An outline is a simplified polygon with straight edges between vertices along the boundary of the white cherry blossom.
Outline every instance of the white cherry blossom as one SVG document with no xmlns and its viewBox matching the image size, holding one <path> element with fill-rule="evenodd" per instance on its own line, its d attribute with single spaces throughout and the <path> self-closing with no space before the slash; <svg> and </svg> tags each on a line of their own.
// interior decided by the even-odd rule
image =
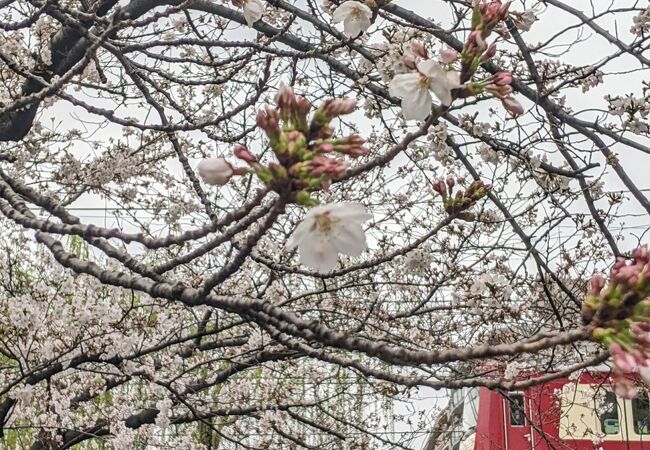
<svg viewBox="0 0 650 450">
<path fill-rule="evenodd" d="M 263 15 L 265 10 L 265 6 L 262 0 L 232 0 L 232 2 L 235 6 L 243 8 L 243 13 L 248 26 L 252 27 L 254 23 L 261 19 Z"/>
<path fill-rule="evenodd" d="M 330 272 L 336 265 L 339 253 L 351 256 L 359 256 L 367 247 L 365 234 L 361 224 L 373 217 L 365 207 L 358 203 L 346 202 L 342 203 L 318 206 L 309 210 L 303 221 L 299 224 L 287 243 L 287 249 L 291 250 L 298 248 L 301 263 L 314 268 L 321 273 Z"/>
<path fill-rule="evenodd" d="M 232 167 L 224 158 L 218 157 L 214 157 L 212 158 L 204 159 L 198 164 L 197 169 L 199 175 L 206 184 L 213 185 L 225 185 L 231 178 L 234 172 Z"/>
<path fill-rule="evenodd" d="M 460 86 L 458 75 L 455 71 L 445 71 L 438 62 L 431 60 L 422 60 L 417 65 L 417 72 L 396 75 L 391 82 L 389 88 L 390 95 L 401 98 L 402 112 L 406 120 L 421 120 L 427 117 L 431 111 L 432 91 L 443 105 L 450 105 L 453 99 L 450 91 Z"/>
<path fill-rule="evenodd" d="M 358 1 L 345 1 L 338 7 L 334 11 L 332 15 L 333 19 L 333 23 L 338 23 L 343 22 L 345 35 L 349 37 L 356 37 L 367 30 L 371 26 L 372 10 L 366 5 Z"/>
</svg>

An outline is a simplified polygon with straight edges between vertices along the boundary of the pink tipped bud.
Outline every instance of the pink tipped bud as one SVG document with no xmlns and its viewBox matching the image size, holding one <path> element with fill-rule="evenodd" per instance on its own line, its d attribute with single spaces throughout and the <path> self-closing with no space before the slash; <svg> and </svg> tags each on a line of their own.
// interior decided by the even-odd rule
<svg viewBox="0 0 650 450">
<path fill-rule="evenodd" d="M 481 54 L 487 50 L 487 45 L 479 30 L 474 30 L 469 34 L 468 39 L 465 45 L 466 49 L 470 52 L 476 54 Z"/>
<path fill-rule="evenodd" d="M 313 177 L 317 177 L 322 175 L 326 175 L 331 178 L 336 178 L 344 175 L 348 168 L 346 161 L 339 159 L 333 159 L 323 156 L 315 156 L 309 163 L 311 169 L 310 174 Z"/>
<path fill-rule="evenodd" d="M 458 58 L 459 57 L 459 53 L 455 50 L 450 48 L 445 48 L 447 49 L 441 49 L 439 53 L 439 59 L 441 63 L 446 64 L 451 64 L 455 62 Z"/>
<path fill-rule="evenodd" d="M 446 183 L 450 190 L 452 190 L 455 185 L 455 181 L 454 178 L 450 177 L 449 176 L 446 180 Z"/>
<path fill-rule="evenodd" d="M 484 54 L 484 59 L 487 60 L 491 59 L 492 58 L 496 55 L 497 50 L 497 46 L 496 43 L 494 43 L 490 45 Z"/>
<path fill-rule="evenodd" d="M 516 116 L 524 113 L 523 107 L 515 98 L 510 96 L 503 99 L 502 102 L 505 109 L 511 113 Z"/>
<path fill-rule="evenodd" d="M 506 20 L 508 17 L 509 12 L 510 2 L 509 2 L 502 5 L 501 6 L 498 10 L 497 15 L 498 16 L 500 20 Z"/>
<path fill-rule="evenodd" d="M 596 274 L 591 277 L 589 284 L 589 291 L 588 289 L 589 294 L 597 296 L 600 294 L 605 285 L 605 279 L 602 275 Z"/>
<path fill-rule="evenodd" d="M 262 109 L 257 112 L 256 118 L 256 122 L 259 127 L 264 130 L 267 134 L 271 135 L 275 135 L 279 134 L 279 127 L 280 115 L 278 111 L 274 108 L 267 105 Z"/>
<path fill-rule="evenodd" d="M 615 343 L 610 345 L 609 349 L 613 359 L 614 364 L 616 365 L 619 370 L 625 373 L 631 373 L 636 369 L 637 365 L 636 359 L 633 354 L 629 353 L 618 344 Z"/>
<path fill-rule="evenodd" d="M 412 41 L 410 45 L 410 48 L 413 53 L 417 56 L 423 59 L 428 59 L 428 53 L 426 49 L 423 44 L 417 41 Z"/>
<path fill-rule="evenodd" d="M 354 99 L 348 98 L 341 98 L 333 99 L 326 101 L 323 107 L 323 110 L 326 116 L 330 118 L 334 118 L 343 115 L 352 113 L 356 108 L 358 102 Z"/>
<path fill-rule="evenodd" d="M 443 198 L 446 197 L 447 193 L 445 181 L 441 180 L 438 180 L 433 183 L 432 187 L 434 191 L 441 195 Z"/>
<path fill-rule="evenodd" d="M 635 263 L 648 264 L 649 261 L 650 263 L 650 256 L 647 245 L 642 245 L 635 249 L 632 253 L 632 255 L 635 261 Z"/>
<path fill-rule="evenodd" d="M 411 70 L 415 70 L 417 67 L 418 58 L 413 54 L 409 52 L 406 52 L 403 56 L 402 60 L 405 66 Z"/>
<path fill-rule="evenodd" d="M 233 147 L 233 154 L 238 158 L 248 163 L 255 163 L 258 161 L 253 154 L 244 146 L 236 143 Z"/>
<path fill-rule="evenodd" d="M 222 157 L 215 157 L 202 160 L 197 167 L 198 174 L 206 184 L 213 185 L 218 185 L 222 186 L 226 184 L 234 174 L 232 166 Z"/>
<path fill-rule="evenodd" d="M 276 96 L 276 102 L 279 108 L 284 112 L 290 111 L 295 104 L 296 100 L 295 95 L 291 87 L 283 83 L 281 83 L 280 87 Z"/>
<path fill-rule="evenodd" d="M 492 76 L 491 81 L 493 84 L 501 86 L 510 85 L 512 84 L 513 78 L 512 73 L 505 71 L 501 71 L 503 72 L 499 72 Z"/>
<path fill-rule="evenodd" d="M 300 116 L 304 118 L 308 115 L 311 108 L 311 105 L 309 101 L 303 96 L 296 96 L 296 105 L 297 111 Z"/>
<path fill-rule="evenodd" d="M 627 399 L 632 399 L 638 396 L 639 389 L 635 385 L 632 380 L 615 372 L 612 380 L 613 384 L 614 392 L 617 396 Z"/>
</svg>

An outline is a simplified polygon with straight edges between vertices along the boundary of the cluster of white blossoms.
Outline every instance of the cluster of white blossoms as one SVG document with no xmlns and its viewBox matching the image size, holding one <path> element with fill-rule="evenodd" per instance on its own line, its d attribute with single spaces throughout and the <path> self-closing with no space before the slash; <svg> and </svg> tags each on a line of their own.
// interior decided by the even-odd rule
<svg viewBox="0 0 650 450">
<path fill-rule="evenodd" d="M 631 95 L 627 95 L 622 97 L 618 97 L 606 96 L 605 98 L 609 103 L 610 113 L 621 118 L 623 123 L 623 127 L 636 134 L 650 133 L 650 125 L 648 122 L 648 117 L 650 114 L 650 96 L 638 97 Z"/>
<path fill-rule="evenodd" d="M 650 7 L 647 7 L 646 9 L 633 18 L 633 24 L 630 31 L 640 37 L 647 35 L 650 31 Z"/>
</svg>

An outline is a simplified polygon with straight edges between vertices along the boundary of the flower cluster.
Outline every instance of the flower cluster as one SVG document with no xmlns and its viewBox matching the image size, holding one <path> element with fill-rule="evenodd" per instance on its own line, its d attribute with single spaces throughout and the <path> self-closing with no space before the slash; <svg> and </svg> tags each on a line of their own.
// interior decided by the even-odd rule
<svg viewBox="0 0 650 450">
<path fill-rule="evenodd" d="M 403 115 L 406 120 L 421 120 L 427 117 L 431 110 L 432 97 L 430 92 L 433 92 L 443 105 L 447 106 L 451 105 L 453 98 L 452 91 L 460 86 L 458 73 L 443 67 L 440 62 L 428 59 L 428 53 L 422 44 L 418 42 L 412 42 L 409 51 L 405 52 L 403 59 L 405 65 L 411 72 L 395 75 L 389 86 L 389 94 L 402 99 L 401 105 Z"/>
<path fill-rule="evenodd" d="M 583 321 L 593 327 L 593 338 L 610 350 L 614 364 L 614 383 L 618 395 L 629 398 L 635 397 L 636 389 L 631 379 L 624 375 L 638 370 L 646 382 L 650 382 L 650 328 L 650 255 L 646 244 L 634 250 L 632 254 L 632 260 L 628 262 L 625 258 L 618 258 L 610 274 L 610 281 L 607 287 L 605 278 L 600 275 L 594 275 L 590 281 L 589 291 L 583 304 Z"/>
<path fill-rule="evenodd" d="M 461 61 L 460 82 L 465 83 L 471 80 L 480 65 L 491 59 L 496 55 L 497 49 L 496 42 L 488 45 L 487 39 L 499 25 L 509 17 L 509 11 L 510 3 L 503 4 L 500 0 L 492 0 L 475 3 L 472 21 L 472 30 L 469 34 L 460 56 Z M 463 98 L 473 96 L 485 92 L 489 92 L 501 100 L 505 109 L 515 115 L 523 113 L 523 107 L 512 95 L 512 75 L 507 72 L 499 72 L 486 80 L 470 83 L 458 92 L 458 97 Z"/>
<path fill-rule="evenodd" d="M 339 156 L 345 155 L 354 158 L 365 155 L 369 152 L 365 145 L 365 139 L 357 134 L 336 138 L 334 129 L 330 125 L 332 120 L 340 116 L 352 113 L 356 108 L 356 100 L 348 98 L 328 99 L 308 118 L 312 106 L 304 96 L 295 95 L 291 87 L 282 84 L 276 97 L 277 107 L 267 105 L 258 111 L 256 118 L 257 126 L 263 130 L 269 140 L 269 144 L 278 161 L 264 166 L 244 147 L 240 145 L 235 146 L 235 156 L 247 163 L 262 181 L 275 192 L 289 194 L 288 202 L 309 206 L 313 206 L 319 203 L 310 196 L 310 192 L 329 188 L 331 182 L 344 175 L 348 169 L 348 162 Z"/>
<path fill-rule="evenodd" d="M 317 201 L 310 196 L 310 192 L 329 188 L 332 181 L 344 175 L 348 169 L 347 160 L 331 155 L 338 154 L 355 158 L 368 154 L 364 138 L 356 134 L 343 137 L 335 137 L 335 131 L 330 125 L 333 119 L 352 112 L 356 109 L 356 100 L 348 98 L 327 99 L 313 114 L 311 120 L 307 119 L 312 106 L 305 97 L 295 95 L 290 87 L 282 84 L 276 97 L 277 107 L 266 105 L 258 111 L 256 118 L 257 125 L 264 131 L 268 138 L 270 146 L 278 161 L 264 165 L 243 145 L 237 144 L 233 147 L 233 155 L 248 164 L 264 184 L 280 194 L 288 194 L 288 202 L 311 206 L 318 205 Z M 225 185 L 233 176 L 246 174 L 249 170 L 233 167 L 223 157 L 206 159 L 200 162 L 197 168 L 199 175 L 205 183 L 212 185 Z"/>
<path fill-rule="evenodd" d="M 641 37 L 650 32 L 650 6 L 633 18 L 633 24 L 630 30 L 630 32 L 635 34 Z"/>
<path fill-rule="evenodd" d="M 492 189 L 492 185 L 486 184 L 479 180 L 474 180 L 466 190 L 458 189 L 454 195 L 454 188 L 457 182 L 450 177 L 445 180 L 437 180 L 433 185 L 433 190 L 439 194 L 442 198 L 444 207 L 448 215 L 466 221 L 475 221 L 475 216 L 469 210 Z"/>
<path fill-rule="evenodd" d="M 610 113 L 620 117 L 623 122 L 623 127 L 631 131 L 636 134 L 646 133 L 650 132 L 650 125 L 647 120 L 650 113 L 650 96 L 640 97 L 636 97 L 632 95 L 618 96 L 614 97 L 610 96 L 605 97 L 609 104 Z"/>
<path fill-rule="evenodd" d="M 486 39 L 500 23 L 508 18 L 509 3 L 503 4 L 498 0 L 475 4 L 471 31 L 460 55 L 454 49 L 444 49 L 439 52 L 437 61 L 430 59 L 427 51 L 422 43 L 415 41 L 411 42 L 410 47 L 403 55 L 403 63 L 411 72 L 401 73 L 394 76 L 389 86 L 389 92 L 392 96 L 400 98 L 403 116 L 407 120 L 423 120 L 431 113 L 432 91 L 444 107 L 449 107 L 455 98 L 466 98 L 487 92 L 492 94 L 501 100 L 505 109 L 515 115 L 523 113 L 523 107 L 512 95 L 512 74 L 508 72 L 500 72 L 485 80 L 470 83 L 480 65 L 494 57 L 497 50 L 496 44 L 487 45 Z M 460 59 L 460 71 L 454 70 L 454 64 Z"/>
</svg>

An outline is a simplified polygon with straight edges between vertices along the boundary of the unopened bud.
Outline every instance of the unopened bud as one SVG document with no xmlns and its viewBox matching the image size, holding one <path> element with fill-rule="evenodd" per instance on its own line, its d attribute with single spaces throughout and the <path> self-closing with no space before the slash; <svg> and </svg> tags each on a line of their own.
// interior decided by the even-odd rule
<svg viewBox="0 0 650 450">
<path fill-rule="evenodd" d="M 214 157 L 212 158 L 204 159 L 198 164 L 197 169 L 198 174 L 206 184 L 224 186 L 230 179 L 234 173 L 232 166 L 222 157 Z"/>
<path fill-rule="evenodd" d="M 497 46 L 495 42 L 488 47 L 483 56 L 485 61 L 489 60 L 495 56 L 497 51 Z"/>
<path fill-rule="evenodd" d="M 426 49 L 423 44 L 417 41 L 412 41 L 410 44 L 410 48 L 413 53 L 417 56 L 423 59 L 428 59 L 428 53 Z"/>
<path fill-rule="evenodd" d="M 523 107 L 515 98 L 510 96 L 503 99 L 502 102 L 505 109 L 511 113 L 516 116 L 524 113 Z"/>
<path fill-rule="evenodd" d="M 404 65 L 408 68 L 412 70 L 414 70 L 417 68 L 417 64 L 418 58 L 413 54 L 409 52 L 406 52 L 403 56 L 402 60 Z"/>
<path fill-rule="evenodd" d="M 326 101 L 323 107 L 323 111 L 328 118 L 334 118 L 343 115 L 350 114 L 356 109 L 357 103 L 356 99 L 347 98 L 342 98 L 333 99 Z"/>
<path fill-rule="evenodd" d="M 255 163 L 258 161 L 253 154 L 245 147 L 239 144 L 235 144 L 233 148 L 233 154 L 238 158 L 248 163 Z"/>
<path fill-rule="evenodd" d="M 298 114 L 300 115 L 303 120 L 305 120 L 307 115 L 308 115 L 311 108 L 311 105 L 309 101 L 303 96 L 297 96 L 296 99 L 296 106 Z"/>
<path fill-rule="evenodd" d="M 459 56 L 459 54 L 456 50 L 449 48 L 445 48 L 447 49 L 441 49 L 439 53 L 439 57 L 440 61 L 444 64 L 451 64 L 457 60 Z"/>
</svg>

